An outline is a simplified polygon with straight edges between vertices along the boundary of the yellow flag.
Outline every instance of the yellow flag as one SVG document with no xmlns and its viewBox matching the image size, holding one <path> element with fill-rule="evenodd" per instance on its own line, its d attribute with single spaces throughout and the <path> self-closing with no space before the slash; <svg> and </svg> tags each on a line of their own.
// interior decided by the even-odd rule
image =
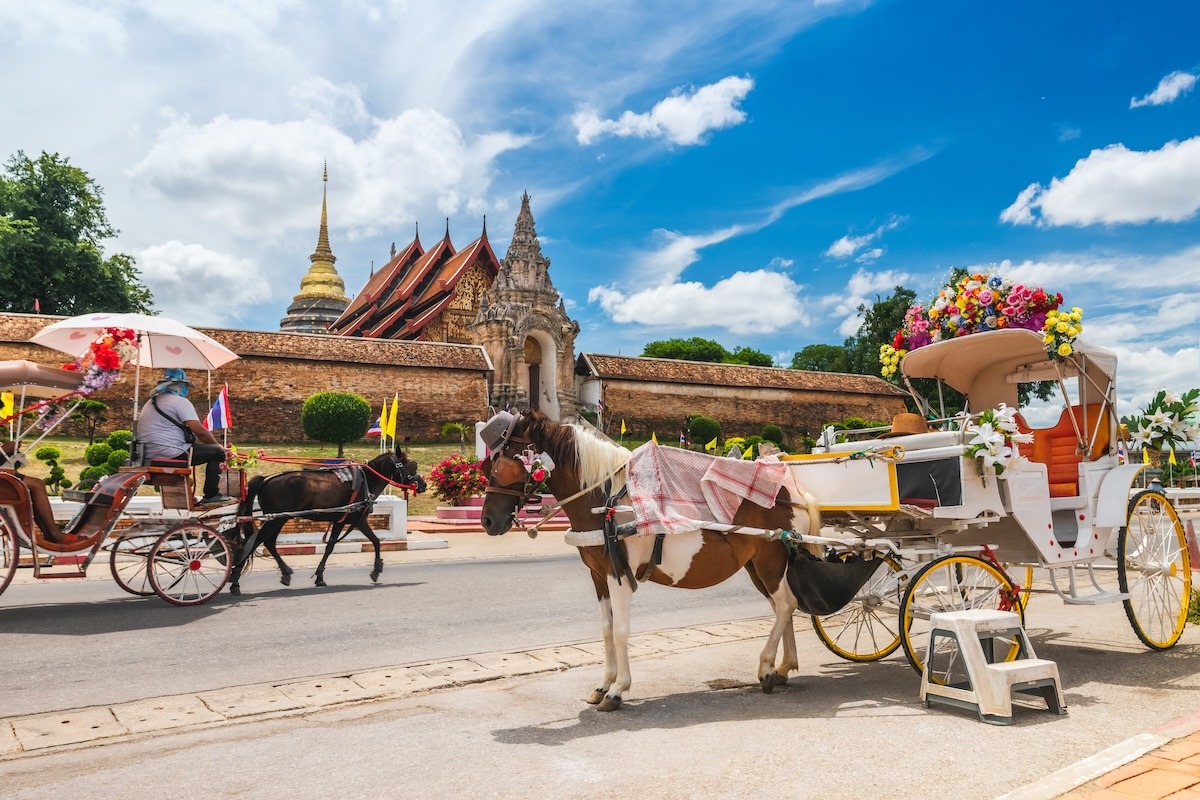
<svg viewBox="0 0 1200 800">
<path fill-rule="evenodd" d="M 0 395 L 0 419 L 6 419 L 13 416 L 15 412 L 15 403 L 14 393 L 10 392 L 2 392 Z"/>
<path fill-rule="evenodd" d="M 623 435 L 627 432 L 627 428 L 624 419 L 622 419 L 621 426 L 621 435 Z"/>
<path fill-rule="evenodd" d="M 742 460 L 753 460 L 753 445 L 747 446 L 747 447 L 742 456 Z"/>
<path fill-rule="evenodd" d="M 397 417 L 398 413 L 398 392 L 394 397 L 392 402 L 390 414 L 387 422 L 387 426 L 384 431 L 384 435 L 393 438 L 395 437 Z"/>
<path fill-rule="evenodd" d="M 654 433 L 653 431 L 652 434 L 651 441 L 656 444 L 658 444 L 655 431 Z"/>
<path fill-rule="evenodd" d="M 717 443 L 717 437 L 713 437 L 715 438 L 705 445 L 705 451 L 711 451 L 715 450 Z"/>
<path fill-rule="evenodd" d="M 1174 449 L 1169 450 L 1169 464 L 1173 465 L 1177 465 L 1176 455 Z"/>
<path fill-rule="evenodd" d="M 378 424 L 381 436 L 382 436 L 387 427 L 389 417 L 388 414 L 388 405 L 386 399 L 381 406 L 381 411 L 378 420 Z"/>
<path fill-rule="evenodd" d="M 1143 451 L 1143 464 L 1150 464 L 1149 448 L 1144 446 Z"/>
</svg>

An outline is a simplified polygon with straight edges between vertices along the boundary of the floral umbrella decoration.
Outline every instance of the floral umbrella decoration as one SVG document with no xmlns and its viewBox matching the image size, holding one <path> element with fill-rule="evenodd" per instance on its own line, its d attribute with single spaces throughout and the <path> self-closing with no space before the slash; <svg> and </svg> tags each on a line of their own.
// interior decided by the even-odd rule
<svg viewBox="0 0 1200 800">
<path fill-rule="evenodd" d="M 535 453 L 533 449 L 529 448 L 517 456 L 528 472 L 529 493 L 546 494 L 550 491 L 546 483 L 556 465 L 547 452 Z"/>
<path fill-rule="evenodd" d="M 881 374 L 886 377 L 896 373 L 900 359 L 908 352 L 939 341 L 980 332 L 1010 328 L 1021 328 L 1042 332 L 1048 355 L 1064 358 L 1072 354 L 1074 339 L 1082 332 L 1082 310 L 1076 307 L 1068 311 L 1060 310 L 1063 300 L 1061 293 L 1050 294 L 1040 287 L 1029 287 L 998 275 L 975 273 L 944 286 L 929 305 L 916 305 L 907 310 L 901 329 L 895 333 L 892 342 L 880 347 Z"/>
<path fill-rule="evenodd" d="M 82 380 L 74 395 L 85 397 L 108 388 L 116 381 L 123 366 L 135 360 L 138 353 L 136 333 L 132 330 L 120 328 L 107 328 L 102 335 L 91 342 L 85 352 L 73 361 L 62 365 L 63 369 L 81 373 Z M 39 409 L 39 417 L 34 426 L 43 430 L 51 430 L 71 411 L 68 405 L 51 401 Z"/>
<path fill-rule="evenodd" d="M 980 459 L 983 463 L 992 465 L 997 475 L 1001 474 L 1021 457 L 1014 444 L 1033 442 L 1033 434 L 1020 432 L 1016 420 L 1017 410 L 1002 403 L 995 409 L 988 409 L 979 414 L 977 420 L 966 418 L 963 423 L 963 430 L 967 438 L 965 457 Z"/>
</svg>

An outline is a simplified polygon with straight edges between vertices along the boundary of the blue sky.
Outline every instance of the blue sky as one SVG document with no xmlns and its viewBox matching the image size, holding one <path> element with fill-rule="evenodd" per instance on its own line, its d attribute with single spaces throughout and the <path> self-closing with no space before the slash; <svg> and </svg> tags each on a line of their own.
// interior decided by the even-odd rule
<svg viewBox="0 0 1200 800">
<path fill-rule="evenodd" d="M 426 246 L 440 238 L 448 216 L 452 240 L 461 247 L 478 236 L 485 213 L 492 244 L 503 257 L 523 191 L 528 191 L 553 280 L 582 327 L 577 350 L 637 355 L 648 340 L 696 336 L 763 350 L 786 364 L 794 351 L 811 343 L 838 343 L 857 328 L 855 308 L 900 283 L 930 297 L 954 267 L 995 271 L 1057 291 L 1084 310 L 1085 337 L 1118 350 L 1123 405 L 1145 399 L 1161 386 L 1179 391 L 1200 384 L 1200 22 L 1200 4 L 1086 1 L 981 3 L 838 0 L 635 2 L 284 0 L 0 0 L 0 64 L 11 77 L 0 112 L 0 155 L 57 151 L 97 179 L 120 237 L 108 249 L 134 254 L 162 312 L 191 324 L 276 330 L 315 247 L 324 162 L 328 160 L 330 239 L 350 294 L 420 225 Z"/>
</svg>

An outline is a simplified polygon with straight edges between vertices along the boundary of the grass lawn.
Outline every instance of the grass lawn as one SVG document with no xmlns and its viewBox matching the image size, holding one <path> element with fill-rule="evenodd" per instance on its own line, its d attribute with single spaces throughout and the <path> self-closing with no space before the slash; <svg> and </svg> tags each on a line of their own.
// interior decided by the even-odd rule
<svg viewBox="0 0 1200 800">
<path fill-rule="evenodd" d="M 262 448 L 268 458 L 316 459 L 337 457 L 336 446 L 310 441 L 285 443 L 251 443 L 234 442 L 240 452 L 254 452 Z M 462 445 L 456 442 L 436 442 L 404 445 L 409 457 L 417 461 L 421 473 L 427 478 L 432 467 L 454 453 L 474 454 L 472 442 Z M 71 481 L 75 482 L 83 468 L 87 466 L 83 455 L 88 443 L 85 438 L 49 437 L 37 446 L 51 445 L 58 448 L 62 454 L 59 462 Z M 409 499 L 409 514 L 414 516 L 433 515 L 437 506 L 444 503 L 428 491 Z M 345 446 L 344 456 L 364 463 L 379 454 L 379 443 L 366 440 Z M 248 472 L 248 477 L 300 469 L 299 465 L 262 461 Z M 31 462 L 23 471 L 29 474 L 44 478 L 48 475 L 49 466 L 33 457 L 36 447 L 27 451 Z M 153 489 L 143 488 L 142 493 L 151 493 Z"/>
</svg>

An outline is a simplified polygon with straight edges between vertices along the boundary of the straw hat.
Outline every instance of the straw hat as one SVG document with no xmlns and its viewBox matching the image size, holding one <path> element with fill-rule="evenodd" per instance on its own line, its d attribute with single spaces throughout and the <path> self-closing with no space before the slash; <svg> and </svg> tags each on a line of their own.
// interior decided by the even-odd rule
<svg viewBox="0 0 1200 800">
<path fill-rule="evenodd" d="M 897 413 L 893 418 L 890 433 L 884 435 L 884 438 L 924 433 L 929 431 L 926 419 L 917 413 Z"/>
</svg>

